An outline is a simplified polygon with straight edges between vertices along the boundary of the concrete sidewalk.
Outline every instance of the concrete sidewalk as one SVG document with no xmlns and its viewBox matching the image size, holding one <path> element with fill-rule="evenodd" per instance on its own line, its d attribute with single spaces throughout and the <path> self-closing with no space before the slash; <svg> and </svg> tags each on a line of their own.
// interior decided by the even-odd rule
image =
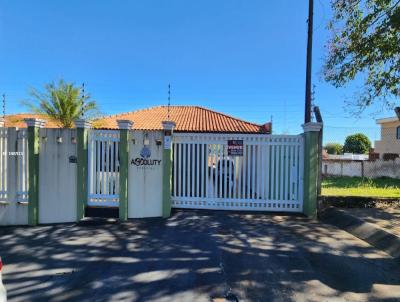
<svg viewBox="0 0 400 302">
<path fill-rule="evenodd" d="M 395 208 L 338 208 L 330 207 L 322 211 L 321 216 L 322 221 L 332 224 L 345 230 L 357 237 L 364 240 L 375 247 L 386 252 L 400 261 L 400 210 Z"/>
<path fill-rule="evenodd" d="M 400 238 L 400 208 L 384 207 L 380 207 L 378 208 L 358 208 L 346 209 L 346 212 L 363 220 L 369 223 L 371 223 L 388 232 Z"/>
</svg>

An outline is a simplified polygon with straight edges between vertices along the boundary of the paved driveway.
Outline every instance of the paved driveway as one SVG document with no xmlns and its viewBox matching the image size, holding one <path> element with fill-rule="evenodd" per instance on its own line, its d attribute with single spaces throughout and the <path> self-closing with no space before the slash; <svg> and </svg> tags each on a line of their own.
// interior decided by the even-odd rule
<svg viewBox="0 0 400 302">
<path fill-rule="evenodd" d="M 0 252 L 6 264 L 3 278 L 9 293 L 9 301 L 209 301 L 215 298 L 234 295 L 243 301 L 400 301 L 400 265 L 386 254 L 375 249 L 351 235 L 332 226 L 310 221 L 300 217 L 239 214 L 224 212 L 207 212 L 188 211 L 175 213 L 169 220 L 156 219 L 136 220 L 119 225 L 81 226 L 70 225 L 44 226 L 33 228 L 0 228 Z"/>
</svg>

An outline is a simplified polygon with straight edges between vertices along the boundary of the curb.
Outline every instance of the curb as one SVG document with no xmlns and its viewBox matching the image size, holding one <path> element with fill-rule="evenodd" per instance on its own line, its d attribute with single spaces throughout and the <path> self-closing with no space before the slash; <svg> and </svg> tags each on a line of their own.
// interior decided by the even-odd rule
<svg viewBox="0 0 400 302">
<path fill-rule="evenodd" d="M 322 221 L 336 226 L 367 242 L 377 248 L 384 251 L 393 257 L 400 261 L 400 237 L 399 237 L 384 230 L 355 216 L 349 214 L 342 210 L 331 207 L 324 210 L 320 216 Z"/>
</svg>

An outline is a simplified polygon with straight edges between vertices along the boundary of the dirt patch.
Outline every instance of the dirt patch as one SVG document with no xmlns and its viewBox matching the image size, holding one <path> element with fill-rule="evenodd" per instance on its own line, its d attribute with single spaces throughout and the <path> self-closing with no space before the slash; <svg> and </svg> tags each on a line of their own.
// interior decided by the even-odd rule
<svg viewBox="0 0 400 302">
<path fill-rule="evenodd" d="M 322 209 L 333 206 L 333 207 L 344 208 L 372 208 L 389 209 L 387 208 L 396 209 L 400 209 L 400 198 L 384 198 L 368 197 L 346 196 L 321 196 L 319 201 L 321 210 Z"/>
</svg>

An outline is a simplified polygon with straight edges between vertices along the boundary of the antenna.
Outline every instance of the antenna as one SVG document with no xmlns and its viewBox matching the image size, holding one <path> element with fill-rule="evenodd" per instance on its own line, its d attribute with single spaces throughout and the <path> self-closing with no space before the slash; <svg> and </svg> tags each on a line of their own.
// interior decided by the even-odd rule
<svg viewBox="0 0 400 302">
<path fill-rule="evenodd" d="M 167 119 L 169 122 L 170 118 L 170 99 L 171 89 L 170 91 L 171 86 L 172 85 L 168 84 L 168 108 L 167 113 L 168 111 Z"/>
<path fill-rule="evenodd" d="M 2 98 L 3 96 L 2 102 L 3 102 L 2 106 L 3 104 L 3 117 L 5 120 L 6 110 L 6 96 L 3 92 Z"/>
<path fill-rule="evenodd" d="M 81 118 L 83 118 L 84 112 L 84 108 L 85 92 L 85 84 L 83 81 L 82 86 L 82 99 L 81 114 Z"/>
</svg>

